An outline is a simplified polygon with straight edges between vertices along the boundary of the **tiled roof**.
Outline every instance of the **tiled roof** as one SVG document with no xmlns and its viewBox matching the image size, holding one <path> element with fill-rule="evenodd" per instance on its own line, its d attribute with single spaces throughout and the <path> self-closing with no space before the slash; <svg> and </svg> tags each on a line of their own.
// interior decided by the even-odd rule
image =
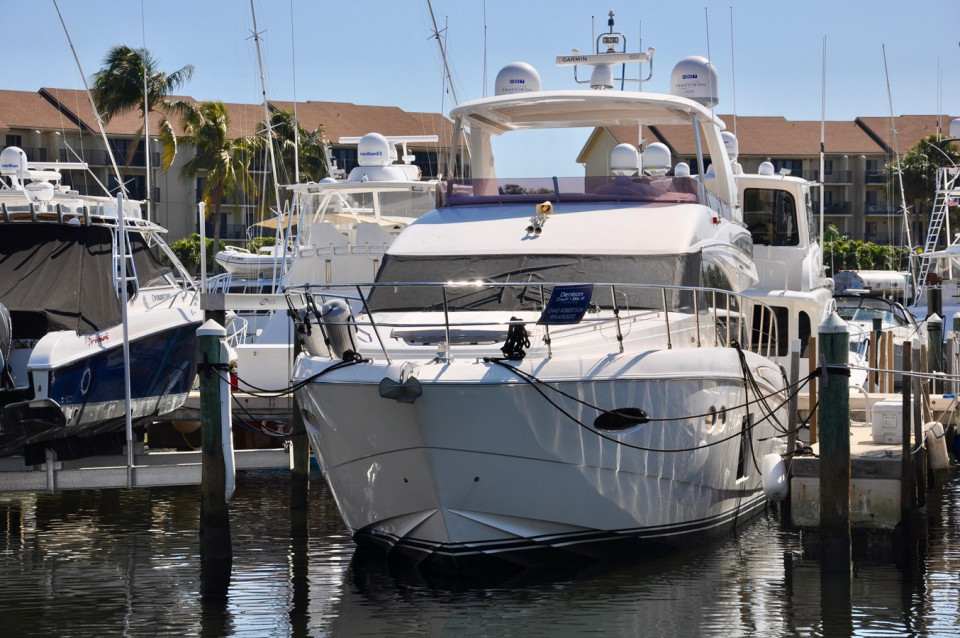
<svg viewBox="0 0 960 638">
<path fill-rule="evenodd" d="M 889 117 L 863 117 L 857 118 L 856 122 L 860 126 L 890 153 L 897 147 L 900 153 L 904 153 L 919 140 L 937 133 L 938 118 L 934 115 L 905 115 L 895 118 L 894 123 L 896 129 L 896 147 L 894 142 L 894 137 Z M 951 117 L 942 117 L 940 120 L 944 137 L 948 134 Z"/>
<path fill-rule="evenodd" d="M 299 123 L 308 131 L 313 131 L 319 124 L 324 123 L 327 140 L 335 143 L 341 137 L 356 137 L 375 131 L 387 135 L 438 135 L 441 147 L 446 145 L 452 133 L 452 122 L 438 113 L 408 112 L 396 107 L 358 105 L 341 102 L 321 102 L 309 101 L 296 104 Z M 30 128 L 40 130 L 78 130 L 81 126 L 86 130 L 99 131 L 86 91 L 72 89 L 42 88 L 38 93 L 0 90 L 0 129 Z M 264 118 L 262 104 L 225 103 L 230 122 L 230 138 L 255 134 Z M 129 111 L 118 115 L 105 124 L 106 133 L 113 135 L 136 135 L 142 123 L 142 115 L 137 111 Z M 161 111 L 150 115 L 150 127 L 152 136 L 158 134 L 160 120 L 167 115 L 178 135 L 182 133 L 177 115 Z M 270 103 L 271 110 L 293 110 L 294 102 L 279 101 Z M 170 100 L 198 101 L 188 96 L 170 96 Z"/>
<path fill-rule="evenodd" d="M 297 104 L 297 118 L 303 128 L 310 132 L 323 123 L 326 140 L 335 144 L 340 137 L 356 137 L 371 132 L 377 132 L 386 135 L 437 135 L 441 145 L 446 145 L 452 133 L 452 122 L 438 113 L 407 112 L 396 107 L 356 105 L 351 103 L 309 101 Z M 293 111 L 294 102 L 270 101 L 271 106 L 278 110 Z"/>
<path fill-rule="evenodd" d="M 735 121 L 740 154 L 744 156 L 813 156 L 819 153 L 821 134 L 819 121 L 789 121 L 782 117 L 750 116 L 738 116 Z M 832 154 L 887 154 L 893 149 L 889 118 L 859 118 L 855 121 L 829 121 L 824 123 L 824 144 L 826 152 Z M 902 116 L 896 118 L 899 145 L 901 153 L 924 137 L 936 132 L 936 115 Z M 672 125 L 644 129 L 645 142 L 660 141 L 670 146 L 673 151 L 682 155 L 695 154 L 695 142 L 687 127 Z M 616 126 L 607 128 L 617 141 L 638 144 L 636 127 Z M 728 130 L 734 132 L 734 116 L 721 116 Z M 952 118 L 943 118 L 945 127 Z"/>
<path fill-rule="evenodd" d="M 79 126 L 66 115 L 62 113 L 39 93 L 35 92 L 11 91 L 0 91 L 0 128 L 5 129 L 67 130 L 76 131 Z"/>
</svg>

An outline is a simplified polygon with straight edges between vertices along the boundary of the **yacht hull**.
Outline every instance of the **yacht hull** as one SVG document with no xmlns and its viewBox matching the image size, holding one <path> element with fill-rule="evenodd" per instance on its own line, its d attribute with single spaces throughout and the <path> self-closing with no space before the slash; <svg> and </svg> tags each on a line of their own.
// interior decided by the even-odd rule
<svg viewBox="0 0 960 638">
<path fill-rule="evenodd" d="M 79 337 L 74 333 L 51 334 L 44 345 L 46 363 L 31 368 L 33 395 L 27 397 L 22 389 L 7 394 L 2 413 L 2 430 L 0 434 L 0 454 L 16 453 L 25 445 L 80 435 L 87 436 L 124 428 L 126 408 L 122 337 L 117 339 L 118 328 L 93 337 Z M 130 338 L 131 414 L 134 422 L 164 414 L 181 406 L 191 390 L 196 374 L 196 331 L 200 324 L 198 315 L 197 320 L 186 320 Z M 69 352 L 62 359 L 57 355 L 60 348 Z"/>
<path fill-rule="evenodd" d="M 677 547 L 722 534 L 764 507 L 759 458 L 780 448 L 769 420 L 749 428 L 742 371 L 733 348 L 653 352 L 633 358 L 595 362 L 587 372 L 580 372 L 583 361 L 518 363 L 545 383 L 530 384 L 498 364 L 479 362 L 421 366 L 415 373 L 423 392 L 412 404 L 381 398 L 377 385 L 382 377 L 397 379 L 401 366 L 357 365 L 325 375 L 299 392 L 309 436 L 344 519 L 358 543 L 370 543 L 417 562 L 456 569 L 493 560 L 521 564 L 552 560 L 556 552 L 593 558 L 653 543 Z M 652 420 L 620 430 L 599 429 L 593 422 L 602 413 L 592 405 L 605 409 L 642 408 Z M 777 388 L 761 381 L 770 393 Z"/>
</svg>

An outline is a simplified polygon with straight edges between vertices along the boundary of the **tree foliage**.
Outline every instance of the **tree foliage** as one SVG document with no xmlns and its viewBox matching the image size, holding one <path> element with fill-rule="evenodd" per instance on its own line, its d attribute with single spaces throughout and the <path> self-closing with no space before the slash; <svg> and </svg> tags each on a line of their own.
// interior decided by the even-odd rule
<svg viewBox="0 0 960 638">
<path fill-rule="evenodd" d="M 103 67 L 94 74 L 91 91 L 98 112 L 107 123 L 115 116 L 134 109 L 138 110 L 141 124 L 133 140 L 143 137 L 145 125 L 144 116 L 145 111 L 153 112 L 163 105 L 169 96 L 191 79 L 194 69 L 192 65 L 187 65 L 171 73 L 158 70 L 159 61 L 145 48 L 136 49 L 125 45 L 117 45 L 109 50 L 103 62 Z M 130 167 L 137 144 L 133 143 L 125 159 L 125 166 Z"/>
<path fill-rule="evenodd" d="M 881 245 L 861 240 L 852 240 L 841 235 L 835 225 L 829 225 L 824 231 L 824 262 L 826 266 L 828 276 L 834 276 L 836 272 L 843 270 L 881 270 L 904 271 L 909 268 L 909 248 L 903 247 Z"/>
<path fill-rule="evenodd" d="M 904 198 L 909 208 L 919 203 L 929 209 L 932 205 L 936 189 L 936 176 L 938 167 L 955 165 L 960 159 L 960 152 L 955 144 L 942 139 L 938 139 L 938 135 L 930 135 L 916 143 L 900 160 Z M 897 172 L 897 165 L 888 166 L 888 185 L 899 199 L 900 187 Z"/>
<path fill-rule="evenodd" d="M 203 175 L 205 179 L 202 197 L 214 223 L 213 237 L 219 239 L 221 235 L 221 206 L 226 198 L 239 198 L 243 196 L 256 199 L 258 192 L 250 171 L 251 156 L 262 146 L 262 138 L 254 136 L 229 138 L 229 118 L 224 104 L 220 102 L 204 102 L 197 104 L 183 100 L 166 102 L 166 107 L 179 115 L 184 135 L 176 136 L 167 117 L 160 122 L 161 156 L 162 167 L 166 172 L 173 163 L 179 145 L 185 144 L 194 147 L 195 153 L 181 168 L 181 178 L 190 179 Z"/>
<path fill-rule="evenodd" d="M 200 251 L 201 237 L 197 232 L 188 237 L 177 240 L 170 245 L 171 249 L 187 270 L 194 275 L 199 274 L 200 268 Z M 217 251 L 224 249 L 224 244 L 221 240 L 215 243 L 213 239 L 206 238 L 206 258 L 208 266 L 208 270 L 212 272 L 212 267 L 215 263 L 214 258 Z"/>
</svg>

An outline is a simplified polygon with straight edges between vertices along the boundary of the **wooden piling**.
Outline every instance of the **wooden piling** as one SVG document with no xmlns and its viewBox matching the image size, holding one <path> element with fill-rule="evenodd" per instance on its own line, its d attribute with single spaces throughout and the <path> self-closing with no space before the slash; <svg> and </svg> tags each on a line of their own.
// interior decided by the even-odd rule
<svg viewBox="0 0 960 638">
<path fill-rule="evenodd" d="M 818 383 L 816 377 L 811 377 L 808 386 L 809 406 L 810 410 L 809 423 L 809 439 L 808 444 L 812 445 L 816 443 L 818 439 L 817 433 L 818 425 L 818 411 L 813 408 L 817 405 L 817 397 Z M 812 374 L 819 364 L 818 355 L 818 342 L 817 337 L 811 336 L 808 340 L 808 373 Z"/>
<path fill-rule="evenodd" d="M 911 434 L 913 379 L 913 348 L 908 344 L 904 344 L 903 353 L 902 413 L 901 446 L 902 461 L 901 466 L 901 524 L 909 524 L 913 507 L 914 499 L 912 459 L 910 442 Z"/>
<path fill-rule="evenodd" d="M 788 415 L 787 463 L 789 468 L 789 461 L 796 449 L 798 416 L 798 393 L 795 388 L 789 401 Z M 799 380 L 801 341 L 798 339 L 791 342 L 789 378 L 791 384 L 797 384 Z"/>
<path fill-rule="evenodd" d="M 851 569 L 850 496 L 850 432 L 848 355 L 849 351 L 849 334 L 847 324 L 836 313 L 832 313 L 819 327 L 820 350 L 823 354 L 827 370 L 826 379 L 820 391 L 819 418 L 820 454 L 819 474 L 820 488 L 820 522 L 822 546 L 821 571 L 849 573 Z"/>
<path fill-rule="evenodd" d="M 879 379 L 878 369 L 879 355 L 881 347 L 882 329 L 882 319 L 876 316 L 871 324 L 873 328 L 869 342 L 868 357 L 868 384 L 867 386 L 868 392 L 873 392 L 878 391 Z"/>
<path fill-rule="evenodd" d="M 291 441 L 293 448 L 293 465 L 291 475 L 291 497 L 290 506 L 292 510 L 306 510 L 308 504 L 310 460 L 310 446 L 298 400 L 294 393 L 293 404 Z M 294 335 L 293 342 L 294 362 L 302 351 L 302 345 L 298 335 Z"/>
<path fill-rule="evenodd" d="M 200 520 L 201 596 L 208 599 L 218 599 L 226 597 L 232 565 L 232 545 L 230 532 L 226 469 L 223 448 L 221 406 L 221 378 L 218 367 L 228 362 L 221 361 L 221 340 L 227 334 L 223 326 L 209 319 L 197 330 L 200 389 L 200 403 L 202 478 Z"/>
</svg>

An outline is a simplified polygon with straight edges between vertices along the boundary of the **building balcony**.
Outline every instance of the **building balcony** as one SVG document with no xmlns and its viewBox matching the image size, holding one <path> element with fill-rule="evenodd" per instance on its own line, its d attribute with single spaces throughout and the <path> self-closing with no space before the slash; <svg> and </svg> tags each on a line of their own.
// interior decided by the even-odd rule
<svg viewBox="0 0 960 638">
<path fill-rule="evenodd" d="M 887 183 L 887 173 L 884 171 L 865 171 L 864 176 L 864 180 L 865 184 L 880 184 L 882 185 Z"/>
<path fill-rule="evenodd" d="M 84 150 L 79 153 L 81 159 L 77 160 L 76 156 L 66 149 L 60 149 L 58 161 L 67 162 L 83 161 L 92 167 L 100 167 L 113 166 L 109 155 L 105 150 L 94 149 Z M 134 153 L 130 167 L 137 168 L 145 168 L 145 153 L 139 151 Z M 160 154 L 156 152 L 150 154 L 151 168 L 159 168 L 160 162 Z M 125 153 L 115 152 L 114 157 L 116 162 L 119 167 L 124 167 L 126 159 Z"/>
<path fill-rule="evenodd" d="M 890 215 L 896 212 L 893 205 L 886 203 L 867 203 L 865 206 L 865 215 Z"/>
<path fill-rule="evenodd" d="M 839 171 L 836 170 L 832 171 L 825 171 L 824 176 L 824 184 L 852 184 L 852 171 Z"/>
</svg>

